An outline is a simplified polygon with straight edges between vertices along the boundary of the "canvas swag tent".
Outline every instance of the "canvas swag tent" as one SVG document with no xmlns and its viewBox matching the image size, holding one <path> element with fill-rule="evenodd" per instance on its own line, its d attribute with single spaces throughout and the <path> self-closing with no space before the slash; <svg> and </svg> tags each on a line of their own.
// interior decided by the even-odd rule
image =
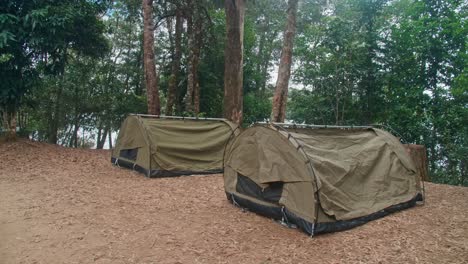
<svg viewBox="0 0 468 264">
<path fill-rule="evenodd" d="M 414 206 L 417 200 L 422 200 L 419 176 L 411 159 L 398 139 L 386 131 L 370 127 L 340 128 L 319 128 L 312 126 L 292 126 L 264 124 L 248 128 L 235 138 L 226 151 L 224 162 L 224 173 L 225 189 L 228 199 L 234 204 L 271 218 L 282 220 L 290 225 L 294 225 L 311 235 L 342 230 L 354 227 L 396 211 Z"/>
<path fill-rule="evenodd" d="M 111 161 L 116 165 L 126 167 L 143 173 L 149 177 L 162 177 L 184 175 L 218 173 L 222 172 L 223 156 L 227 142 L 239 132 L 236 125 L 223 119 L 209 119 L 166 117 L 143 115 L 130 115 L 123 122 L 118 136 L 115 148 L 113 149 Z"/>
</svg>

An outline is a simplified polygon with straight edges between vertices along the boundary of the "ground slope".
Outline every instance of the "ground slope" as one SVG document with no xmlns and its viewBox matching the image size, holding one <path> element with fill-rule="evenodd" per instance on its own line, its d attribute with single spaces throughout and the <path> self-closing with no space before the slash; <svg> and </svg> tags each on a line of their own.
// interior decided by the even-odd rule
<svg viewBox="0 0 468 264">
<path fill-rule="evenodd" d="M 286 228 L 266 218 L 242 211 L 228 203 L 225 197 L 221 175 L 152 179 L 148 179 L 137 173 L 111 166 L 109 151 L 70 149 L 39 143 L 22 141 L 0 144 L 0 263 L 255 263 L 465 263 L 468 259 L 468 188 L 430 184 L 426 184 L 427 200 L 425 205 L 394 214 L 348 231 L 318 236 L 311 238 L 296 230 Z"/>
</svg>

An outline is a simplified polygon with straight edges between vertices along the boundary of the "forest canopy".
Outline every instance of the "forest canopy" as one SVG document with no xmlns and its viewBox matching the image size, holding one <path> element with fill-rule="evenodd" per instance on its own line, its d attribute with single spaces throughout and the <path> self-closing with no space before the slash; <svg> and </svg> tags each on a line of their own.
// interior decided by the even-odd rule
<svg viewBox="0 0 468 264">
<path fill-rule="evenodd" d="M 286 87 L 285 117 L 288 122 L 337 125 L 357 125 L 378 124 L 386 127 L 406 142 L 425 145 L 428 150 L 430 175 L 433 181 L 468 186 L 468 123 L 467 22 L 467 2 L 462 0 L 284 0 L 245 0 L 245 13 L 243 17 L 243 32 L 242 83 L 243 125 L 270 120 L 278 72 L 282 71 L 281 64 L 287 24 L 294 15 L 291 64 Z M 150 8 L 144 17 L 141 0 L 96 1 L 92 0 L 11 0 L 0 2 L 0 107 L 2 126 L 8 129 L 13 118 L 19 128 L 19 134 L 65 146 L 112 146 L 112 138 L 124 117 L 130 113 L 147 113 L 149 100 L 159 100 L 158 106 L 161 114 L 184 116 L 223 117 L 225 75 L 226 29 L 225 1 L 195 0 L 172 0 L 144 1 Z M 158 98 L 148 98 L 144 56 L 144 25 L 154 30 L 154 39 L 150 41 L 154 48 L 155 83 L 150 84 L 158 89 Z"/>
</svg>

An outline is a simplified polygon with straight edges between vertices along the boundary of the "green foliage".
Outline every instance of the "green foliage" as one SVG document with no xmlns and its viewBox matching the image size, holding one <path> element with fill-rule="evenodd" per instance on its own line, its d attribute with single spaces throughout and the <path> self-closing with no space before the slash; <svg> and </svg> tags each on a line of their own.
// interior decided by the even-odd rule
<svg viewBox="0 0 468 264">
<path fill-rule="evenodd" d="M 210 16 L 212 24 L 208 36 L 202 55 L 199 67 L 199 78 L 201 94 L 200 97 L 200 111 L 209 117 L 222 117 L 224 92 L 223 88 L 224 78 L 224 66 L 225 24 L 225 15 L 223 10 L 210 10 Z"/>
<path fill-rule="evenodd" d="M 244 126 L 250 125 L 256 122 L 264 122 L 269 120 L 272 108 L 272 104 L 271 99 L 272 95 L 265 95 L 257 93 L 251 92 L 244 95 L 243 101 L 244 111 L 243 115 L 244 117 Z"/>
<path fill-rule="evenodd" d="M 306 86 L 305 90 L 291 91 L 288 117 L 297 122 L 328 124 L 357 124 L 382 123 L 394 128 L 408 142 L 425 145 L 428 149 L 431 173 L 434 181 L 453 184 L 467 185 L 467 151 L 468 147 L 466 73 L 467 56 L 466 49 L 468 32 L 466 21 L 466 4 L 459 0 L 429 1 L 410 0 L 384 1 L 344 0 L 336 2 L 334 6 L 316 16 L 317 20 L 311 20 L 307 13 L 302 14 L 303 19 L 311 22 L 303 25 L 297 39 L 295 55 L 300 64 L 294 78 Z"/>
<path fill-rule="evenodd" d="M 105 52 L 107 48 L 107 43 L 102 34 L 104 29 L 103 24 L 97 17 L 104 9 L 104 4 L 97 2 L 92 2 L 83 0 L 77 1 L 34 1 L 14 0 L 12 1 L 2 1 L 0 5 L 0 80 L 2 78 L 0 98 L 0 107 L 3 111 L 12 112 L 18 107 L 24 94 L 35 85 L 42 74 L 52 74 L 56 75 L 62 73 L 66 63 L 69 51 L 74 51 L 81 55 L 96 57 Z"/>
<path fill-rule="evenodd" d="M 392 127 L 408 142 L 428 146 L 431 174 L 434 181 L 468 186 L 468 82 L 466 45 L 468 36 L 466 3 L 459 0 L 395 0 L 340 0 L 331 2 L 322 0 L 301 0 L 299 6 L 293 60 L 293 82 L 303 89 L 291 89 L 289 95 L 287 119 L 302 123 L 357 125 L 379 123 Z M 53 141 L 55 135 L 59 144 L 71 146 L 92 142 L 101 143 L 110 132 L 118 130 L 121 122 L 128 113 L 146 113 L 146 97 L 143 79 L 141 1 L 135 0 L 103 1 L 23 1 L 17 0 L 0 3 L 0 111 L 13 111 L 19 107 L 31 117 L 27 129 L 36 139 Z M 244 30 L 244 126 L 270 119 L 272 93 L 271 76 L 279 61 L 286 14 L 286 1 L 257 0 L 247 2 Z M 223 108 L 225 20 L 222 1 L 199 1 L 203 19 L 200 61 L 198 72 L 200 88 L 200 116 L 221 117 Z M 163 108 L 171 69 L 173 43 L 170 39 L 167 19 L 171 19 L 177 5 L 182 9 L 186 8 L 187 1 L 155 0 L 156 57 Z M 183 98 L 187 88 L 188 34 L 184 22 L 181 65 L 177 87 L 176 115 L 192 115 L 184 110 Z"/>
</svg>

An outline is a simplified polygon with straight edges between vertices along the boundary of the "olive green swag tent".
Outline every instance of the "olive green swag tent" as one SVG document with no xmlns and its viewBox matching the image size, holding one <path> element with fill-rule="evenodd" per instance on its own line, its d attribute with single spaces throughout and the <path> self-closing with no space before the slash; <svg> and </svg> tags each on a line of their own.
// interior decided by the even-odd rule
<svg viewBox="0 0 468 264">
<path fill-rule="evenodd" d="M 164 117 L 145 115 L 130 115 L 123 121 L 112 155 L 111 161 L 116 165 L 129 168 L 143 173 L 149 177 L 162 177 L 197 174 L 221 173 L 223 166 L 223 156 L 227 142 L 238 133 L 237 125 L 222 119 L 207 119 Z"/>
<path fill-rule="evenodd" d="M 260 214 L 299 228 L 310 235 L 338 231 L 354 227 L 396 211 L 411 207 L 423 199 L 419 177 L 416 173 L 415 165 L 397 138 L 385 131 L 371 127 L 337 128 L 310 126 L 297 126 L 274 124 L 254 126 L 245 130 L 231 142 L 226 150 L 224 162 L 224 179 L 227 198 L 234 204 Z"/>
</svg>

